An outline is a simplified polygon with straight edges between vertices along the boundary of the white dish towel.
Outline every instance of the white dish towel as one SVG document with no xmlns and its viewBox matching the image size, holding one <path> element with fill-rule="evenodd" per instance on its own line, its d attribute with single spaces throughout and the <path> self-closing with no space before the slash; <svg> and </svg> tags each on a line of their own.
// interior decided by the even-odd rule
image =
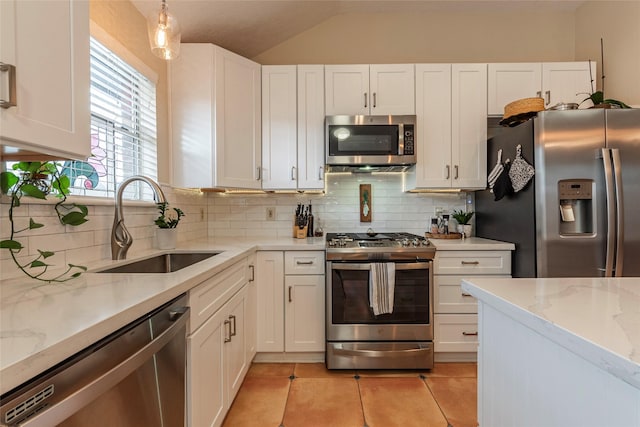
<svg viewBox="0 0 640 427">
<path fill-rule="evenodd" d="M 393 312 L 395 283 L 395 263 L 372 263 L 369 278 L 369 296 L 370 306 L 373 310 L 374 315 L 388 314 Z"/>
</svg>

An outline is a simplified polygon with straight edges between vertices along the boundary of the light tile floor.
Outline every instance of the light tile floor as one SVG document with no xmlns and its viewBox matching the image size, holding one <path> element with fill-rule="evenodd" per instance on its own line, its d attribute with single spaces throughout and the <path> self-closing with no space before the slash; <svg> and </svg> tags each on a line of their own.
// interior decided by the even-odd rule
<svg viewBox="0 0 640 427">
<path fill-rule="evenodd" d="M 415 427 L 476 427 L 477 371 L 475 363 L 436 363 L 434 369 L 425 371 L 328 371 L 322 363 L 253 363 L 222 427 Z"/>
</svg>

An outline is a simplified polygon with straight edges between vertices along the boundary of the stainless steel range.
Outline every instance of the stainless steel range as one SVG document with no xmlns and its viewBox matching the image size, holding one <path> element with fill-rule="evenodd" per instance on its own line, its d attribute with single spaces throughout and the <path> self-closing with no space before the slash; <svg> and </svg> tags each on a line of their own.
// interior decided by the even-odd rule
<svg viewBox="0 0 640 427">
<path fill-rule="evenodd" d="M 436 249 L 423 237 L 407 233 L 328 233 L 326 252 L 327 265 L 326 332 L 326 363 L 328 369 L 429 369 L 433 367 L 433 277 L 432 264 Z M 393 305 L 391 311 L 376 315 L 372 306 L 374 297 L 370 297 L 373 271 L 379 271 L 391 272 L 392 278 L 385 281 L 385 285 L 392 286 Z"/>
</svg>

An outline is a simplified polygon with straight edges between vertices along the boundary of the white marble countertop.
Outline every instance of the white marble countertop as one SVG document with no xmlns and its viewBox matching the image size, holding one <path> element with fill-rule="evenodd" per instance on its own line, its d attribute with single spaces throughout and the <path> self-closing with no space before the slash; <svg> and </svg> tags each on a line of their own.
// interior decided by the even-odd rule
<svg viewBox="0 0 640 427">
<path fill-rule="evenodd" d="M 10 390 L 166 302 L 196 286 L 203 281 L 237 261 L 257 250 L 325 250 L 325 238 L 292 239 L 252 238 L 222 238 L 205 240 L 181 246 L 175 250 L 210 250 L 222 253 L 213 257 L 173 273 L 165 274 L 113 274 L 88 272 L 76 279 L 62 284 L 44 284 L 23 278 L 3 281 L 0 297 L 0 395 Z M 87 266 L 93 270 L 123 263 L 123 261 L 105 261 Z M 152 251 L 129 258 L 125 263 L 164 251 Z"/>
<path fill-rule="evenodd" d="M 512 243 L 499 241 L 476 237 L 470 237 L 463 239 L 438 239 L 430 238 L 429 241 L 434 245 L 437 250 L 445 251 L 462 250 L 514 250 L 516 246 Z"/>
<path fill-rule="evenodd" d="M 640 278 L 561 278 L 527 279 L 470 278 L 462 280 L 462 289 L 491 306 L 613 375 L 640 389 Z"/>
</svg>

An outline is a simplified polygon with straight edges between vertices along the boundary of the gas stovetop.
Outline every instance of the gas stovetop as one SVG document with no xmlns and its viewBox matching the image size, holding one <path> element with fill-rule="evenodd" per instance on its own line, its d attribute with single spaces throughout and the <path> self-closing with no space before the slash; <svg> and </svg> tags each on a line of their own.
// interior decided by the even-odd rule
<svg viewBox="0 0 640 427">
<path fill-rule="evenodd" d="M 386 260 L 417 259 L 432 259 L 435 254 L 435 248 L 424 237 L 410 233 L 398 232 L 384 232 L 380 233 L 327 233 L 327 259 L 337 260 L 354 259 L 382 259 Z"/>
</svg>

